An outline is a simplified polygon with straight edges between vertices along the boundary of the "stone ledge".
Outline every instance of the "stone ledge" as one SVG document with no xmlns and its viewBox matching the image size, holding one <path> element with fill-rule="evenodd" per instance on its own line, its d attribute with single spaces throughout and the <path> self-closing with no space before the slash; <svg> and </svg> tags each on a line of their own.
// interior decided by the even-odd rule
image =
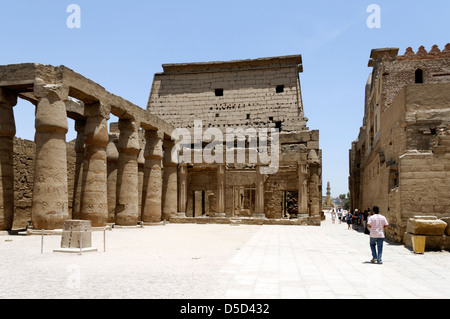
<svg viewBox="0 0 450 319">
<path fill-rule="evenodd" d="M 240 218 L 234 217 L 185 217 L 181 218 L 177 217 L 170 217 L 170 223 L 179 224 L 227 224 L 236 225 L 240 224 L 251 225 L 276 225 L 309 226 L 321 226 L 321 221 L 320 216 L 314 217 L 307 216 L 309 217 L 300 217 L 297 219 L 278 219 L 256 218 L 248 218 L 244 217 Z"/>
<path fill-rule="evenodd" d="M 60 253 L 80 253 L 80 249 L 78 248 L 59 248 L 61 249 L 57 249 L 53 250 L 53 252 Z M 83 248 L 81 249 L 81 253 L 90 252 L 96 252 L 98 251 L 97 248 L 94 248 L 90 247 L 88 248 Z"/>
<path fill-rule="evenodd" d="M 423 236 L 426 237 L 426 242 L 425 247 L 426 251 L 433 251 L 450 250 L 450 236 L 446 236 L 445 235 L 441 236 Z M 406 247 L 411 249 L 413 248 L 412 237 L 417 235 L 409 233 L 405 233 L 403 242 L 405 246 Z"/>
<path fill-rule="evenodd" d="M 408 220 L 406 232 L 417 235 L 441 236 L 444 235 L 446 227 L 447 227 L 447 223 L 433 216 L 428 217 L 415 217 Z"/>
</svg>

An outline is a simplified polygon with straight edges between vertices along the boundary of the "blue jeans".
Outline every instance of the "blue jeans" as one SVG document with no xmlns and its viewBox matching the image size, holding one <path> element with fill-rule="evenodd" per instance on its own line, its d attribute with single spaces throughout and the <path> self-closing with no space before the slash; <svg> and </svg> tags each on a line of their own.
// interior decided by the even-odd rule
<svg viewBox="0 0 450 319">
<path fill-rule="evenodd" d="M 373 259 L 378 261 L 378 263 L 382 262 L 382 256 L 383 248 L 384 238 L 370 238 L 370 245 Z"/>
</svg>

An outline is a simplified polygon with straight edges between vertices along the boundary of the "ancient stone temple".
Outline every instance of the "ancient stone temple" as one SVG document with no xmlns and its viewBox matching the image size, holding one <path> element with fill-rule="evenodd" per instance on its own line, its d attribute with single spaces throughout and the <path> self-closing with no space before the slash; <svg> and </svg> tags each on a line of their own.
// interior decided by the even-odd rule
<svg viewBox="0 0 450 319">
<path fill-rule="evenodd" d="M 301 95 L 299 74 L 302 70 L 301 55 L 241 61 L 163 65 L 164 73 L 155 75 L 147 111 L 109 92 L 96 83 L 66 67 L 35 64 L 0 65 L 0 231 L 29 226 L 36 230 L 62 229 L 66 220 L 89 220 L 93 229 L 110 224 L 124 227 L 169 222 L 191 222 L 195 219 L 207 222 L 229 222 L 233 217 L 260 221 L 289 222 L 293 224 L 320 224 L 322 178 L 318 131 L 310 131 L 306 125 Z M 16 124 L 13 110 L 18 98 L 29 101 L 35 108 L 35 142 L 16 138 Z M 226 133 L 228 143 L 222 143 L 226 150 L 221 151 L 215 138 L 216 147 L 209 149 L 213 133 Z M 75 141 L 65 141 L 70 119 L 74 120 L 77 137 Z M 194 137 L 193 141 L 179 143 L 176 132 L 182 128 Z M 181 157 L 186 158 L 192 148 L 194 155 L 190 161 L 178 161 Z M 119 119 L 118 123 L 108 123 L 112 114 Z M 222 155 L 227 161 L 209 161 Z M 230 140 L 227 129 L 234 131 Z"/>
<path fill-rule="evenodd" d="M 155 75 L 148 105 L 149 112 L 165 120 L 176 128 L 181 128 L 193 138 L 184 143 L 185 150 L 194 154 L 181 162 L 179 172 L 179 203 L 178 212 L 189 218 L 205 217 L 209 218 L 234 217 L 277 220 L 301 217 L 313 219 L 319 217 L 322 207 L 322 163 L 319 145 L 319 132 L 308 129 L 303 107 L 299 75 L 302 70 L 302 59 L 300 55 L 236 61 L 172 64 L 163 65 L 164 72 Z M 249 135 L 263 129 L 269 129 L 273 132 L 279 132 L 277 148 L 273 149 L 274 139 L 270 139 L 272 155 L 276 155 L 277 167 L 270 172 L 271 163 L 249 160 L 253 149 L 258 156 L 261 150 L 247 138 L 243 145 L 246 161 L 228 161 L 228 154 L 237 155 L 238 138 L 229 136 L 230 133 L 244 132 Z M 211 143 L 215 145 L 213 154 L 224 161 L 209 161 L 202 158 L 201 149 L 206 150 Z M 211 136 L 223 135 L 232 143 L 235 149 L 224 142 L 215 143 Z"/>
<path fill-rule="evenodd" d="M 138 188 L 139 183 L 140 135 L 147 141 L 145 156 L 150 160 L 144 171 L 147 177 L 151 175 L 151 164 L 156 157 L 160 162 L 163 157 L 163 151 L 158 145 L 171 138 L 173 127 L 164 121 L 129 102 L 106 91 L 103 87 L 63 66 L 58 67 L 36 64 L 20 64 L 0 66 L 0 222 L 0 230 L 11 230 L 15 211 L 27 210 L 26 197 L 30 198 L 29 215 L 34 229 L 62 229 L 65 221 L 69 219 L 91 220 L 93 227 L 104 227 L 108 221 L 121 225 L 135 225 L 142 220 L 139 199 L 141 192 Z M 24 99 L 35 105 L 35 143 L 14 139 L 16 125 L 13 110 L 18 98 Z M 160 193 L 166 194 L 165 199 L 177 197 L 177 188 L 164 188 L 164 176 L 155 174 L 151 183 L 144 183 L 147 191 L 159 205 L 166 205 Z M 111 113 L 119 118 L 116 162 L 108 168 L 109 159 L 107 154 L 110 138 L 107 122 Z M 68 130 L 68 117 L 74 120 L 78 137 L 75 143 L 66 143 L 66 134 Z M 161 220 L 161 211 L 155 213 L 151 207 L 144 206 L 144 215 L 160 214 L 154 218 Z M 35 154 L 29 153 L 32 146 Z"/>
<path fill-rule="evenodd" d="M 373 70 L 366 85 L 366 102 L 363 123 L 357 140 L 353 143 L 350 152 L 350 173 L 349 184 L 351 195 L 351 209 L 365 210 L 375 205 L 380 207 L 382 214 L 386 215 L 391 225 L 387 232 L 389 238 L 399 242 L 403 241 L 409 219 L 415 216 L 430 216 L 440 218 L 450 217 L 450 43 L 442 50 L 435 46 L 428 52 L 423 46 L 416 53 L 409 47 L 404 55 L 398 56 L 398 49 L 393 48 L 372 50 L 369 65 Z"/>
</svg>

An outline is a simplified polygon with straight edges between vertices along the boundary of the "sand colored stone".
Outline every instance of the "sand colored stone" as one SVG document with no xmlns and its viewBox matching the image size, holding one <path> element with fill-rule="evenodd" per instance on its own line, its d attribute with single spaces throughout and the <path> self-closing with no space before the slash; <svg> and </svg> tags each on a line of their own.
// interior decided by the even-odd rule
<svg viewBox="0 0 450 319">
<path fill-rule="evenodd" d="M 35 139 L 36 147 L 35 170 L 35 175 L 33 193 L 33 200 L 32 221 L 34 229 L 62 229 L 65 220 L 69 218 L 68 203 L 67 162 L 66 156 L 67 152 L 65 139 L 68 128 L 65 102 L 68 93 L 65 88 L 59 85 L 42 85 L 37 87 L 39 101 L 37 105 L 35 125 L 36 130 Z"/>
<path fill-rule="evenodd" d="M 409 219 L 418 216 L 432 216 L 438 219 L 450 216 L 450 174 L 450 104 L 450 77 L 448 72 L 450 65 L 450 55 L 447 49 L 440 51 L 435 45 L 430 51 L 422 47 L 416 52 L 409 48 L 404 55 L 399 55 L 396 48 L 375 49 L 371 52 L 369 67 L 373 68 L 366 85 L 366 94 L 363 122 L 357 140 L 353 141 L 350 153 L 350 176 L 349 181 L 351 209 L 364 210 L 378 205 L 391 225 L 386 231 L 387 238 L 403 243 Z"/>
<path fill-rule="evenodd" d="M 13 107 L 16 103 L 17 99 L 14 95 L 7 91 L 0 88 L 0 231 L 11 230 L 13 224 L 14 208 L 14 180 L 13 157 L 13 139 L 16 131 L 14 118 Z"/>
</svg>

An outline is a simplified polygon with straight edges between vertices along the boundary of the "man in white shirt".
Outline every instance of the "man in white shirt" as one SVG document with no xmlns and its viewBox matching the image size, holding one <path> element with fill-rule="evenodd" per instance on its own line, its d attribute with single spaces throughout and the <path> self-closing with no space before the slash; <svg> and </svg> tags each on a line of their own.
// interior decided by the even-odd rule
<svg viewBox="0 0 450 319">
<path fill-rule="evenodd" d="M 385 237 L 385 231 L 384 233 L 385 228 L 389 227 L 389 223 L 385 217 L 379 214 L 380 210 L 376 205 L 373 209 L 374 215 L 369 217 L 367 225 L 370 231 L 370 245 L 373 259 L 370 261 L 373 263 L 377 262 L 379 264 L 383 264 L 382 259 L 383 245 Z"/>
</svg>

